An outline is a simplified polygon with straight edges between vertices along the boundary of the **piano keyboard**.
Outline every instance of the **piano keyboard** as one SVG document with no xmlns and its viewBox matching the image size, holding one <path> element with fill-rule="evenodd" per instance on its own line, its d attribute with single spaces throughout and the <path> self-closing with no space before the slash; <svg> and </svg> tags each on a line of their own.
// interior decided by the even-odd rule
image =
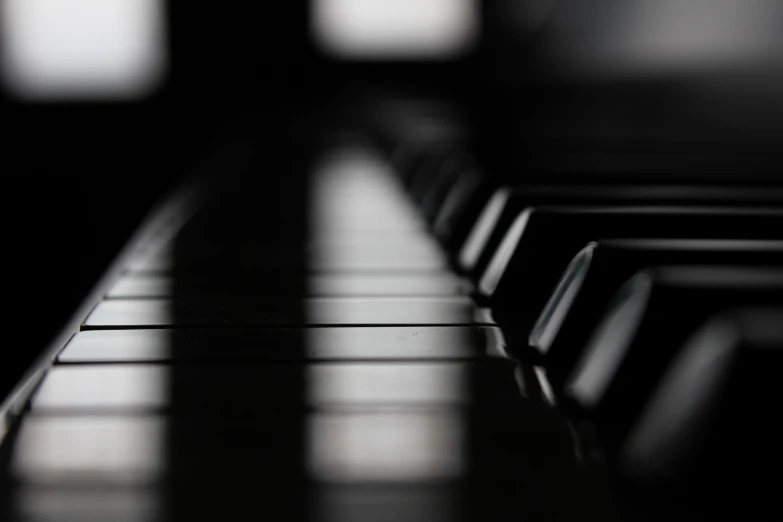
<svg viewBox="0 0 783 522">
<path fill-rule="evenodd" d="M 484 172 L 469 153 L 468 139 L 449 118 L 423 132 L 431 117 L 397 107 L 394 118 L 374 121 L 371 138 L 314 144 L 287 177 L 252 170 L 182 191 L 145 226 L 120 258 L 66 342 L 55 347 L 4 403 L 3 521 L 227 520 L 248 517 L 270 520 L 524 520 L 697 518 L 717 513 L 701 490 L 724 492 L 723 515 L 752 516 L 749 504 L 769 506 L 772 488 L 755 477 L 745 457 L 779 464 L 765 407 L 771 407 L 782 335 L 779 307 L 783 301 L 783 215 L 780 188 L 594 184 L 582 178 L 563 185 L 508 179 Z"/>
</svg>

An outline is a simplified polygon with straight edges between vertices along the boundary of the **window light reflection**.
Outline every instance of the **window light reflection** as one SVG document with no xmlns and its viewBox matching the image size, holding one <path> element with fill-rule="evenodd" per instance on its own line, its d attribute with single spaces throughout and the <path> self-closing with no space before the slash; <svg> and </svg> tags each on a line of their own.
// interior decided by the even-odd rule
<svg viewBox="0 0 783 522">
<path fill-rule="evenodd" d="M 429 405 L 436 404 L 453 404 L 463 402 L 468 399 L 467 380 L 463 365 L 456 363 L 386 363 L 373 363 L 321 364 L 310 366 L 308 373 L 309 393 L 310 401 L 316 404 L 332 405 L 349 404 L 383 404 L 391 406 L 405 404 Z"/>
<path fill-rule="evenodd" d="M 332 408 L 373 406 L 374 412 L 338 413 L 334 410 L 309 417 L 307 432 L 310 471 L 317 480 L 340 482 L 434 480 L 459 476 L 463 467 L 463 422 L 459 408 L 443 408 L 466 400 L 468 382 L 462 366 L 457 364 L 419 363 L 413 364 L 383 362 L 372 364 L 327 364 L 313 366 L 308 375 L 308 393 L 311 401 Z M 379 405 L 390 407 L 385 411 L 377 411 Z M 406 406 L 405 413 L 400 413 L 399 406 Z M 420 409 L 412 410 L 410 405 L 418 405 Z"/>
<path fill-rule="evenodd" d="M 413 481 L 440 480 L 458 477 L 463 472 L 463 428 L 460 413 L 450 410 L 443 412 L 349 414 L 332 414 L 326 413 L 314 415 L 309 424 L 308 437 L 310 471 L 317 480 L 332 482 L 399 481 Z"/>
<path fill-rule="evenodd" d="M 44 417 L 28 416 L 23 423 L 14 454 L 13 469 L 17 477 L 35 483 L 75 484 L 79 482 L 90 484 L 117 483 L 147 483 L 159 478 L 166 462 L 163 458 L 165 428 L 163 418 L 153 417 L 108 416 L 81 417 Z"/>
</svg>

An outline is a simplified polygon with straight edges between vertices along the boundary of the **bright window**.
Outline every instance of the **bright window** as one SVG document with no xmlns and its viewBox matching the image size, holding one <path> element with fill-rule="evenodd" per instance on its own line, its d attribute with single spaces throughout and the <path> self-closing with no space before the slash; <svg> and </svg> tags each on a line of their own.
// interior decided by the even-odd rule
<svg viewBox="0 0 783 522">
<path fill-rule="evenodd" d="M 166 61 L 163 9 L 161 0 L 0 0 L 0 31 L 3 36 L 0 75 L 6 88 L 12 95 L 29 99 L 78 98 L 135 98 L 148 93 L 160 81 Z"/>
</svg>

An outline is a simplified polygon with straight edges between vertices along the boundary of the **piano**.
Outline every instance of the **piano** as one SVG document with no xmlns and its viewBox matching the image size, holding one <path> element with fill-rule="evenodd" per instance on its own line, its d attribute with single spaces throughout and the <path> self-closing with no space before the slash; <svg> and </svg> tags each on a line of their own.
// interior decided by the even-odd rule
<svg viewBox="0 0 783 522">
<path fill-rule="evenodd" d="M 304 23 L 330 8 L 342 16 L 362 10 L 325 0 L 274 8 L 289 54 L 260 59 L 244 47 L 226 63 L 196 65 L 210 47 L 197 39 L 196 23 L 236 22 L 212 51 L 278 39 L 275 32 L 254 37 L 248 11 L 171 5 L 170 75 L 157 93 L 137 101 L 2 101 L 13 118 L 51 123 L 82 115 L 120 133 L 105 153 L 123 174 L 114 186 L 96 184 L 103 156 L 86 152 L 88 193 L 77 196 L 79 217 L 42 210 L 41 220 L 64 220 L 41 237 L 65 245 L 65 232 L 85 226 L 48 277 L 59 291 L 24 292 L 26 310 L 41 310 L 9 343 L 0 408 L 0 509 L 7 522 L 236 520 L 244 519 L 320 521 L 617 520 L 783 520 L 776 477 L 783 464 L 776 421 L 783 342 L 783 217 L 778 80 L 775 3 L 722 1 L 713 9 L 698 1 L 601 3 L 589 10 L 579 2 L 488 2 L 476 7 L 469 46 L 454 51 L 451 40 L 423 39 L 448 57 L 357 57 L 350 26 L 325 54 Z M 59 281 L 88 258 L 80 284 Z M 451 14 L 445 2 L 427 27 L 433 32 Z M 730 28 L 756 28 L 763 35 L 739 39 Z M 55 140 L 66 151 L 81 138 L 58 135 Z M 41 267 L 16 262 L 15 268 L 28 277 Z M 101 216 L 83 205 L 99 197 Z M 88 239 L 94 254 L 74 254 Z M 86 135 L 111 143 L 93 128 Z"/>
</svg>

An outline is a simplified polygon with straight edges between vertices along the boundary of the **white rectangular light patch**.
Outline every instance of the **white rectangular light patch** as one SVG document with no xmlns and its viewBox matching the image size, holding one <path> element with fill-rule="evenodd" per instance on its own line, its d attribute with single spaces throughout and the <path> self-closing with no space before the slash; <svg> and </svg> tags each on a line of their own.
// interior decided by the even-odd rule
<svg viewBox="0 0 783 522">
<path fill-rule="evenodd" d="M 160 81 L 166 66 L 165 24 L 162 0 L 0 0 L 0 30 L 3 36 L 0 77 L 10 94 L 23 99 L 136 98 L 148 94 Z"/>
<path fill-rule="evenodd" d="M 312 27 L 316 42 L 324 51 L 342 58 L 447 58 L 459 55 L 471 48 L 478 33 L 478 8 L 476 0 L 313 0 Z"/>
</svg>

